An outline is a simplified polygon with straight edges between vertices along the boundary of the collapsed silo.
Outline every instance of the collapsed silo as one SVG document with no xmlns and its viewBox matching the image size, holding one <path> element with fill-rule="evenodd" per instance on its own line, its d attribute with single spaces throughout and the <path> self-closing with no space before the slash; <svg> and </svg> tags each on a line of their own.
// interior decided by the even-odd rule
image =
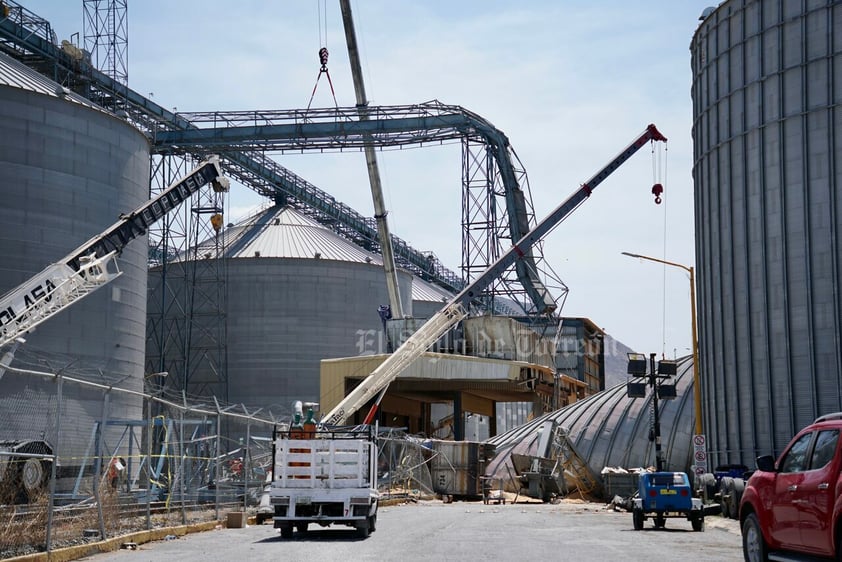
<svg viewBox="0 0 842 562">
<path fill-rule="evenodd" d="M 837 76 L 842 57 L 837 45 L 842 44 L 842 5 L 834 1 L 732 0 L 706 12 L 691 42 L 695 200 L 700 360 L 706 430 L 713 464 L 742 463 L 751 466 L 757 454 L 779 453 L 795 432 L 821 414 L 842 410 L 842 302 L 839 297 L 842 263 L 838 240 L 842 237 L 840 115 L 837 108 L 842 92 Z"/>
<path fill-rule="evenodd" d="M 319 372 L 321 359 L 383 353 L 387 351 L 386 340 L 378 308 L 389 303 L 381 257 L 355 245 L 289 206 L 276 205 L 222 231 L 220 244 L 208 241 L 185 256 L 189 263 L 197 255 L 204 260 L 213 247 L 219 249 L 225 273 L 225 318 L 194 316 L 194 323 L 226 321 L 225 353 L 228 361 L 224 392 L 228 403 L 268 409 L 276 415 L 288 416 L 295 400 L 318 402 L 319 398 Z M 410 314 L 412 275 L 402 270 L 397 273 L 404 311 Z M 150 270 L 150 287 L 163 287 L 161 267 Z M 187 275 L 167 280 L 168 291 L 179 292 L 177 285 L 192 277 Z M 151 294 L 149 304 L 150 314 L 159 314 L 160 295 Z M 164 347 L 177 351 L 177 345 Z M 196 270 L 198 276 L 208 269 Z"/>
<path fill-rule="evenodd" d="M 0 53 L 0 181 L 4 198 L 0 210 L 0 292 L 4 294 L 114 223 L 121 212 L 131 211 L 147 199 L 149 187 L 149 144 L 136 128 Z M 107 286 L 49 319 L 26 336 L 11 366 L 81 377 L 136 390 L 142 388 L 145 345 L 146 263 L 147 247 L 145 236 L 125 248 L 118 262 L 124 274 Z M 83 461 L 95 421 L 103 417 L 103 393 L 66 382 L 63 387 L 60 442 L 56 437 L 56 382 L 8 370 L 0 380 L 0 441 L 44 440 L 58 446 L 63 472 L 71 472 Z M 140 418 L 141 398 L 114 393 L 110 402 L 121 418 Z"/>
<path fill-rule="evenodd" d="M 626 470 L 656 466 L 654 431 L 654 392 L 650 386 L 645 397 L 632 398 L 628 396 L 626 382 L 546 414 L 490 439 L 489 443 L 495 446 L 496 454 L 485 473 L 503 482 L 507 489 L 517 493 L 516 473 L 511 454 L 555 459 L 559 457 L 562 463 L 573 463 L 575 457 L 552 440 L 546 440 L 548 449 L 540 452 L 539 445 L 546 422 L 553 422 L 553 427 L 569 441 L 575 453 L 586 465 L 595 481 L 601 483 L 604 468 Z M 686 472 L 692 478 L 694 474 L 692 436 L 694 424 L 693 377 L 692 359 L 686 357 L 678 360 L 677 374 L 663 383 L 675 385 L 675 398 L 658 400 L 663 470 Z M 567 485 L 572 491 L 578 484 L 568 476 Z"/>
</svg>

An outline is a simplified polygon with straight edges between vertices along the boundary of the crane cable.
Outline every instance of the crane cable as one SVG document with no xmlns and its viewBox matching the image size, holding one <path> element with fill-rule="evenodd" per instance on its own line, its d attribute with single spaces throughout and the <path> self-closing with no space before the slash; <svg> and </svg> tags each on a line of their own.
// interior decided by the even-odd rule
<svg viewBox="0 0 842 562">
<path fill-rule="evenodd" d="M 655 144 L 652 142 L 652 151 L 653 185 L 652 192 L 655 196 L 655 204 L 661 204 L 662 200 L 661 196 L 665 191 L 665 186 L 667 183 L 667 162 L 668 148 L 665 143 L 662 153 L 660 149 L 656 152 Z M 666 311 L 667 307 L 666 286 L 667 266 L 665 263 L 662 267 L 662 334 L 662 358 L 666 358 Z M 663 233 L 662 254 L 661 259 L 666 261 L 667 253 L 667 210 L 665 207 L 663 215 Z"/>
<path fill-rule="evenodd" d="M 326 46 L 327 42 L 327 13 L 326 4 L 323 11 L 321 5 L 317 0 L 318 13 L 319 43 L 321 46 L 318 52 L 320 67 L 307 107 L 308 112 L 309 111 L 315 95 L 321 76 L 326 75 L 334 102 L 336 108 L 338 108 L 338 103 L 336 99 L 335 93 L 331 78 L 327 67 L 329 52 Z M 322 25 L 324 22 L 324 41 L 322 38 Z M 322 15 L 324 10 L 324 18 Z"/>
</svg>

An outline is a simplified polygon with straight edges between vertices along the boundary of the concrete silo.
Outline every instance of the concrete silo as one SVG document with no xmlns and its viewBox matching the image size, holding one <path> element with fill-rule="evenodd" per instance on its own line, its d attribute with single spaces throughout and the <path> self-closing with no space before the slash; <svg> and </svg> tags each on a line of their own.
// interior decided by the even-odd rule
<svg viewBox="0 0 842 562">
<path fill-rule="evenodd" d="M 134 209 L 149 197 L 149 147 L 146 139 L 136 128 L 0 53 L 0 179 L 3 201 L 0 212 L 0 293 L 7 292 L 115 222 L 120 213 Z M 97 382 L 109 382 L 137 390 L 142 388 L 144 371 L 147 243 L 145 236 L 127 247 L 118 261 L 124 274 L 111 284 L 45 322 L 27 336 L 12 366 L 25 366 L 53 372 L 65 367 L 65 373 L 94 372 Z M 0 440 L 55 439 L 55 390 L 55 382 L 8 372 L 0 380 Z M 65 383 L 60 452 L 78 460 L 85 451 L 95 421 L 102 418 L 103 393 Z M 117 394 L 110 401 L 123 417 L 140 417 L 141 399 Z"/>
<path fill-rule="evenodd" d="M 842 5 L 834 1 L 732 0 L 706 11 L 691 43 L 698 302 L 704 419 L 713 464 L 742 463 L 752 466 L 756 454 L 779 453 L 795 432 L 818 416 L 842 409 L 842 337 L 840 287 L 842 264 L 839 242 L 842 235 L 842 148 L 839 136 L 842 114 L 837 110 L 842 94 L 839 70 L 842 66 Z"/>
</svg>

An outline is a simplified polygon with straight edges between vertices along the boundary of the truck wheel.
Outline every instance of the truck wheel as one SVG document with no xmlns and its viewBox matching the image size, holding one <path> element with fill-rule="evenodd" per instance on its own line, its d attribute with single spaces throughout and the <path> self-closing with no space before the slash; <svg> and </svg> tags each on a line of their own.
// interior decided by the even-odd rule
<svg viewBox="0 0 842 562">
<path fill-rule="evenodd" d="M 295 526 L 296 530 L 300 533 L 305 534 L 308 530 L 308 523 L 306 522 L 297 522 Z"/>
<path fill-rule="evenodd" d="M 699 493 L 702 498 L 704 503 L 708 503 L 713 500 L 716 492 L 716 481 L 715 476 L 711 473 L 703 473 L 699 479 Z"/>
<path fill-rule="evenodd" d="M 766 562 L 768 559 L 768 548 L 765 543 L 759 523 L 755 514 L 751 513 L 746 518 L 742 526 L 742 538 L 744 558 L 747 562 Z"/>
<path fill-rule="evenodd" d="M 377 517 L 376 512 L 374 515 L 370 516 L 368 520 L 369 524 L 369 531 L 373 533 L 374 532 L 376 531 L 376 523 Z"/>
<path fill-rule="evenodd" d="M 731 509 L 730 505 L 732 500 L 732 483 L 733 479 L 730 477 L 722 477 L 719 486 L 720 499 L 721 513 L 723 517 L 730 518 Z"/>
<path fill-rule="evenodd" d="M 701 513 L 696 515 L 693 515 L 691 519 L 691 523 L 693 531 L 698 532 L 704 531 L 704 517 Z"/>
<path fill-rule="evenodd" d="M 745 486 L 745 481 L 739 478 L 733 478 L 732 510 L 731 517 L 734 519 L 739 519 L 739 508 L 744 490 Z"/>
<path fill-rule="evenodd" d="M 23 490 L 28 501 L 31 502 L 37 499 L 45 491 L 45 487 L 48 477 L 44 462 L 35 458 L 28 458 L 23 463 L 21 470 L 20 477 Z"/>
<path fill-rule="evenodd" d="M 356 529 L 357 536 L 363 539 L 368 538 L 370 531 L 369 523 L 367 519 L 365 522 L 360 524 Z"/>
<path fill-rule="evenodd" d="M 280 528 L 280 532 L 281 538 L 288 539 L 292 538 L 293 534 L 293 529 L 291 525 L 285 525 Z"/>
<path fill-rule="evenodd" d="M 660 515 L 656 515 L 654 519 L 654 524 L 656 528 L 664 528 L 666 523 L 666 518 Z"/>
<path fill-rule="evenodd" d="M 731 519 L 737 519 L 738 515 L 739 503 L 738 497 L 736 489 L 737 486 L 735 478 L 729 478 L 727 485 L 727 492 L 729 500 L 727 505 L 728 509 L 727 516 Z"/>
<path fill-rule="evenodd" d="M 642 510 L 638 509 L 633 509 L 633 519 L 634 529 L 638 531 L 643 529 L 644 523 L 644 515 Z"/>
</svg>

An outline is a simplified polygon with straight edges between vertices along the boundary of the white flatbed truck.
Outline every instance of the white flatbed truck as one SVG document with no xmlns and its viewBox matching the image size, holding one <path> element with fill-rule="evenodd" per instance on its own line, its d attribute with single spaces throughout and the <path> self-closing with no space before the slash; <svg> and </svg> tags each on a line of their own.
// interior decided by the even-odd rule
<svg viewBox="0 0 842 562">
<path fill-rule="evenodd" d="M 324 527 L 332 525 L 343 525 L 355 528 L 359 537 L 365 538 L 376 529 L 377 512 L 379 495 L 377 489 L 377 446 L 373 426 L 322 428 L 303 434 L 293 430 L 275 431 L 273 438 L 273 477 L 269 492 L 270 502 L 274 512 L 272 519 L 282 538 L 291 538 L 294 530 L 304 534 L 311 523 Z"/>
</svg>

